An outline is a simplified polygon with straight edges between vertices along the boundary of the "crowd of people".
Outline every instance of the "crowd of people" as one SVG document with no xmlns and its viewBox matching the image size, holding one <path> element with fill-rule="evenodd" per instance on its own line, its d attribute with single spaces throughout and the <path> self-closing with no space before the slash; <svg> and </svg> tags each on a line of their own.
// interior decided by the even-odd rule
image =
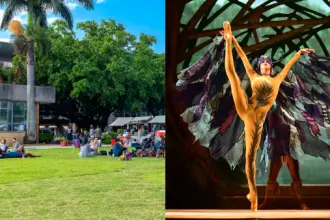
<svg viewBox="0 0 330 220">
<path fill-rule="evenodd" d="M 74 139 L 79 139 L 83 136 L 88 137 L 86 138 L 92 139 L 96 138 L 99 140 L 101 140 L 102 135 L 102 131 L 98 125 L 96 129 L 95 130 L 93 125 L 90 125 L 90 127 L 89 134 L 87 130 L 79 129 L 75 123 L 69 123 L 67 131 L 67 140 L 72 144 Z"/>
<path fill-rule="evenodd" d="M 142 133 L 145 132 L 144 127 L 140 128 L 141 133 L 138 133 L 138 136 L 133 136 L 134 132 L 129 132 L 126 130 L 124 130 L 123 134 L 118 137 L 117 138 L 113 148 L 110 152 L 111 155 L 116 156 L 120 156 L 123 152 L 127 151 L 129 147 L 133 147 L 136 149 L 132 151 L 132 156 L 155 156 L 159 158 L 160 156 L 164 155 L 166 147 L 165 146 L 165 140 L 164 136 L 157 136 L 156 133 L 159 130 L 157 125 L 154 125 L 151 132 L 148 134 Z"/>
<path fill-rule="evenodd" d="M 81 131 L 74 130 L 76 126 L 74 125 L 68 129 L 72 129 L 72 141 L 75 146 L 80 148 L 80 153 L 78 154 L 82 157 L 88 157 L 96 155 L 110 155 L 114 157 L 120 157 L 124 154 L 129 153 L 133 156 L 153 156 L 160 157 L 165 155 L 165 140 L 163 136 L 156 136 L 156 132 L 160 129 L 155 125 L 150 133 L 146 134 L 146 131 L 143 126 L 138 129 L 135 127 L 125 130 L 120 134 L 117 137 L 111 144 L 113 146 L 111 150 L 107 152 L 105 151 L 99 151 L 102 144 L 102 134 L 101 130 L 98 126 L 94 131 L 94 127 L 91 124 L 89 133 Z M 129 151 L 129 148 L 132 148 L 136 150 Z M 137 132 L 137 136 L 133 135 Z"/>
<path fill-rule="evenodd" d="M 32 158 L 36 157 L 40 157 L 39 155 L 35 155 L 30 153 L 26 153 L 25 150 L 24 146 L 19 143 L 16 138 L 13 138 L 12 141 L 12 147 L 9 148 L 5 139 L 2 139 L 0 145 L 0 159 L 9 158 L 23 158 L 32 157 Z"/>
<path fill-rule="evenodd" d="M 130 129 L 124 130 L 123 133 L 119 134 L 112 144 L 112 149 L 104 154 L 106 155 L 110 155 L 114 157 L 119 157 L 128 152 L 133 156 L 153 156 L 160 157 L 165 155 L 165 138 L 162 136 L 157 136 L 156 133 L 159 129 L 158 125 L 154 125 L 150 134 L 142 125 L 138 130 L 135 126 Z M 79 156 L 84 157 L 95 156 L 93 155 L 102 154 L 100 150 L 102 143 L 102 131 L 98 125 L 96 129 L 91 124 L 89 132 L 78 129 L 75 123 L 72 124 L 69 124 L 67 131 L 67 138 L 75 147 L 80 148 Z M 16 138 L 12 138 L 12 147 L 8 147 L 6 140 L 2 138 L 0 145 L 0 158 L 15 158 L 40 157 L 40 156 L 25 152 L 24 146 L 18 142 Z M 129 147 L 136 150 L 129 151 Z M 137 134 L 137 136 L 133 136 Z"/>
</svg>

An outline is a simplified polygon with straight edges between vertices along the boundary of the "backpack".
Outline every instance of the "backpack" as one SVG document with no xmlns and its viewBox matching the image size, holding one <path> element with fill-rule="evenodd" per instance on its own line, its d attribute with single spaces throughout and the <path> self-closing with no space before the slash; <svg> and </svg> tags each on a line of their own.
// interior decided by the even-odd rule
<svg viewBox="0 0 330 220">
<path fill-rule="evenodd" d="M 107 155 L 107 151 L 102 150 L 101 152 L 100 150 L 100 155 Z"/>
<path fill-rule="evenodd" d="M 122 155 L 121 156 L 121 160 L 132 160 L 132 157 L 129 151 L 124 151 Z"/>
<path fill-rule="evenodd" d="M 130 152 L 128 151 L 127 150 L 125 157 L 126 155 L 126 160 L 132 160 L 132 157 Z"/>
<path fill-rule="evenodd" d="M 149 157 L 155 157 L 156 155 L 154 151 L 149 151 Z"/>
<path fill-rule="evenodd" d="M 138 155 L 137 151 L 136 150 L 132 150 L 131 155 L 133 157 L 137 157 Z"/>
</svg>

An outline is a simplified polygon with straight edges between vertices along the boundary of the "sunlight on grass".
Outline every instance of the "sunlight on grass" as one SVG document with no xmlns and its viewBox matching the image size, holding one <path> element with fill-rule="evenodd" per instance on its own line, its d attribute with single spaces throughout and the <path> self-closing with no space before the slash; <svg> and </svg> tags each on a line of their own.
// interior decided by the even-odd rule
<svg viewBox="0 0 330 220">
<path fill-rule="evenodd" d="M 30 150 L 30 152 L 44 156 L 40 158 L 10 159 L 0 160 L 1 169 L 0 178 L 0 201 L 3 208 L 1 218 L 6 219 L 164 219 L 165 187 L 165 160 L 154 158 L 135 158 L 131 161 L 121 161 L 117 158 L 102 156 L 88 158 L 78 158 L 77 151 L 73 154 L 71 149 Z M 23 210 L 12 204 L 21 204 Z"/>
</svg>

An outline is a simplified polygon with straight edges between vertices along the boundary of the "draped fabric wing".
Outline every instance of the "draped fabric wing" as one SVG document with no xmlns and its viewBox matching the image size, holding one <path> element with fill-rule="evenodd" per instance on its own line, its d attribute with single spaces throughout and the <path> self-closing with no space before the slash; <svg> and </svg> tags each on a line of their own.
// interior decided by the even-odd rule
<svg viewBox="0 0 330 220">
<path fill-rule="evenodd" d="M 183 102 L 188 108 L 180 115 L 188 125 L 189 129 L 202 146 L 207 147 L 214 158 L 224 157 L 232 168 L 238 166 L 243 169 L 245 161 L 244 152 L 244 123 L 238 116 L 235 109 L 228 79 L 225 72 L 224 61 L 224 42 L 220 37 L 216 37 L 206 53 L 194 64 L 179 73 L 176 87 L 180 94 L 177 101 Z M 330 135 L 328 110 L 330 106 L 330 58 L 319 57 L 311 54 L 307 63 L 297 62 L 293 67 L 286 80 L 281 86 L 277 101 L 279 110 L 275 114 L 284 114 L 285 118 L 290 125 L 292 131 L 287 135 L 290 139 L 290 152 L 296 158 L 303 153 L 315 156 L 320 156 L 325 159 L 329 158 L 329 139 Z M 242 62 L 234 49 L 233 51 L 236 71 L 242 82 L 242 86 L 250 96 L 252 91 Z M 268 139 L 268 129 L 266 129 L 266 120 L 262 144 L 259 149 L 261 154 L 260 165 L 263 170 L 267 168 L 268 162 L 268 155 L 270 147 Z"/>
</svg>

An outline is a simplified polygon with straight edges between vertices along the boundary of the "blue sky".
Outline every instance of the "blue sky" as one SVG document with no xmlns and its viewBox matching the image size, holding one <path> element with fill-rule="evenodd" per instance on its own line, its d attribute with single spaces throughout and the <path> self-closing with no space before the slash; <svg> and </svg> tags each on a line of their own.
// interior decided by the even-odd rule
<svg viewBox="0 0 330 220">
<path fill-rule="evenodd" d="M 107 19 L 111 18 L 124 25 L 128 32 L 138 36 L 141 32 L 155 36 L 157 39 L 157 43 L 153 48 L 157 53 L 161 53 L 165 52 L 165 0 L 154 0 L 156 1 L 148 0 L 139 1 L 133 0 L 95 0 L 95 9 L 91 11 L 86 10 L 74 2 L 70 0 L 66 3 L 72 11 L 75 24 L 78 22 L 88 20 L 94 20 L 98 22 L 103 19 Z M 0 41 L 8 41 L 10 34 L 8 31 L 0 31 Z M 23 24 L 26 23 L 26 12 L 20 12 L 14 19 L 20 20 Z M 48 22 L 51 23 L 56 20 L 56 16 L 52 14 L 48 14 Z M 83 35 L 83 31 L 77 31 L 78 36 L 80 39 Z M 0 9 L 0 18 L 1 20 L 5 9 Z"/>
</svg>

